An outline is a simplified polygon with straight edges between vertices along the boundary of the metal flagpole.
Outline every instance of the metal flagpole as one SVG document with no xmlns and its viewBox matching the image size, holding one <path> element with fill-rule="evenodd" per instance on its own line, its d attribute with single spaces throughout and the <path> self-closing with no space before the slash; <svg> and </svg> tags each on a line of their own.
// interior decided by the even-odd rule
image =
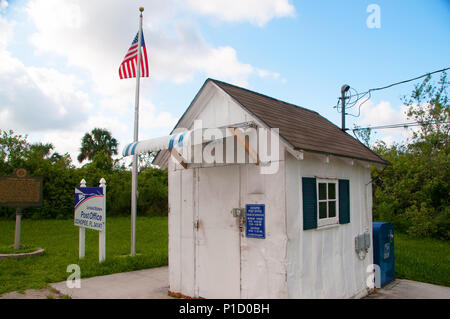
<svg viewBox="0 0 450 319">
<path fill-rule="evenodd" d="M 136 251 L 136 225 L 137 203 L 137 186 L 138 164 L 138 156 L 133 154 L 132 173 L 132 187 L 131 210 L 131 255 L 135 255 Z M 135 107 L 134 134 L 134 142 L 138 142 L 138 132 L 139 110 L 139 95 L 141 54 L 142 23 L 144 7 L 139 7 L 140 14 L 140 18 L 138 36 L 138 48 L 137 65 L 136 84 Z"/>
</svg>

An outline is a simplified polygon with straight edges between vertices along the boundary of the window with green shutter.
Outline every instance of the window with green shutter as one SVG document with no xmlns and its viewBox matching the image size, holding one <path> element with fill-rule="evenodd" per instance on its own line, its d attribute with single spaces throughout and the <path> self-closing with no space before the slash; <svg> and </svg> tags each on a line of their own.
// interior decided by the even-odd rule
<svg viewBox="0 0 450 319">
<path fill-rule="evenodd" d="M 314 178 L 302 177 L 302 186 L 303 208 L 303 229 L 306 230 L 313 229 L 317 228 L 317 206 L 316 183 L 316 179 Z"/>
<path fill-rule="evenodd" d="M 350 223 L 350 195 L 349 180 L 341 179 L 339 181 L 339 223 L 341 224 L 345 224 Z"/>
<path fill-rule="evenodd" d="M 343 224 L 350 223 L 350 199 L 349 180 L 341 179 L 319 179 L 307 177 L 302 177 L 302 184 L 303 206 L 303 230 L 315 229 L 319 227 L 337 224 Z"/>
</svg>

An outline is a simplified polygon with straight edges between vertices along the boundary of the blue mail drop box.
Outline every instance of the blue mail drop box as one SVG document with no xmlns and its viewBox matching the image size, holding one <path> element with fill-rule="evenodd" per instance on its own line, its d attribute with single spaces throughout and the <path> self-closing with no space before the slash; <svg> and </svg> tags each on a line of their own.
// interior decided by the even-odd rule
<svg viewBox="0 0 450 319">
<path fill-rule="evenodd" d="M 381 281 L 381 286 L 383 286 L 394 280 L 395 276 L 394 265 L 394 232 L 392 223 L 380 222 L 373 222 L 373 242 L 374 264 L 380 265 Z"/>
</svg>

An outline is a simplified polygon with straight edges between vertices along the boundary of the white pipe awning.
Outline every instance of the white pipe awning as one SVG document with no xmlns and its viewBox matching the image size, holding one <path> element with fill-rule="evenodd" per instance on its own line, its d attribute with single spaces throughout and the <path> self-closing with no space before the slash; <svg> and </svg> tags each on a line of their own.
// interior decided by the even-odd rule
<svg viewBox="0 0 450 319">
<path fill-rule="evenodd" d="M 162 150 L 166 149 L 179 148 L 183 147 L 183 143 L 184 145 L 190 144 L 190 138 L 193 131 L 187 131 L 176 134 L 150 139 L 127 144 L 124 148 L 122 152 L 123 156 L 128 156 L 143 153 Z"/>
<path fill-rule="evenodd" d="M 189 130 L 166 136 L 140 141 L 128 144 L 124 148 L 122 154 L 125 156 L 129 156 L 137 154 L 163 150 L 166 149 L 180 149 L 198 144 L 202 144 L 225 138 L 234 135 L 226 129 L 233 128 L 242 128 L 253 127 L 256 125 L 252 122 L 243 122 L 245 123 L 240 123 L 217 128 L 223 132 L 222 136 L 217 137 L 213 134 L 204 134 L 207 129 Z M 200 135 L 202 139 L 195 140 L 194 136 Z"/>
</svg>

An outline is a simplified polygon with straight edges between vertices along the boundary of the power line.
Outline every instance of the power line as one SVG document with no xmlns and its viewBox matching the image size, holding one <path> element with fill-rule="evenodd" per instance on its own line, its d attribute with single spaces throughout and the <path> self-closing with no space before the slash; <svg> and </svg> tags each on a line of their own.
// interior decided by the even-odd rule
<svg viewBox="0 0 450 319">
<path fill-rule="evenodd" d="M 410 79 L 398 82 L 382 87 L 369 89 L 368 91 L 361 93 L 357 94 L 356 96 L 360 95 L 364 95 L 371 92 L 385 89 L 398 85 L 406 83 L 417 80 L 421 78 L 429 76 L 433 74 L 442 72 L 446 71 L 450 69 L 450 67 L 448 67 L 443 69 L 427 73 L 417 77 Z M 349 96 L 349 98 L 351 97 L 353 96 Z"/>
<path fill-rule="evenodd" d="M 425 123 L 417 122 L 408 122 L 410 123 L 405 123 L 393 124 L 378 126 L 371 127 L 357 128 L 352 129 L 353 132 L 358 131 L 366 130 L 381 129 L 400 128 L 406 128 L 412 126 L 420 126 L 424 124 Z M 450 122 L 426 122 L 426 124 L 450 124 Z"/>
<path fill-rule="evenodd" d="M 406 128 L 412 126 L 417 126 L 421 125 L 417 122 L 413 122 L 411 123 L 403 123 L 386 125 L 378 126 L 370 127 L 372 126 L 361 128 L 355 128 L 351 130 L 354 131 L 372 130 L 379 129 L 400 128 Z"/>
<path fill-rule="evenodd" d="M 371 92 L 385 89 L 390 88 L 397 85 L 403 84 L 417 80 L 421 78 L 429 76 L 436 73 L 444 72 L 450 69 L 450 66 L 442 69 L 431 72 L 406 80 L 398 82 L 382 87 L 377 88 L 373 88 L 359 94 L 355 89 L 351 88 L 357 93 L 344 98 L 351 100 L 351 98 L 356 96 L 356 99 L 348 104 L 348 109 L 353 107 L 357 105 L 358 107 L 358 114 L 354 115 L 349 113 L 344 114 L 354 117 L 359 117 L 361 113 L 361 109 L 362 105 L 366 103 L 371 97 Z M 342 99 L 343 98 L 339 97 L 336 106 L 332 107 L 336 109 L 339 114 L 343 111 L 339 109 L 339 105 Z M 361 103 L 357 104 L 360 100 L 367 95 L 369 96 Z"/>
</svg>

